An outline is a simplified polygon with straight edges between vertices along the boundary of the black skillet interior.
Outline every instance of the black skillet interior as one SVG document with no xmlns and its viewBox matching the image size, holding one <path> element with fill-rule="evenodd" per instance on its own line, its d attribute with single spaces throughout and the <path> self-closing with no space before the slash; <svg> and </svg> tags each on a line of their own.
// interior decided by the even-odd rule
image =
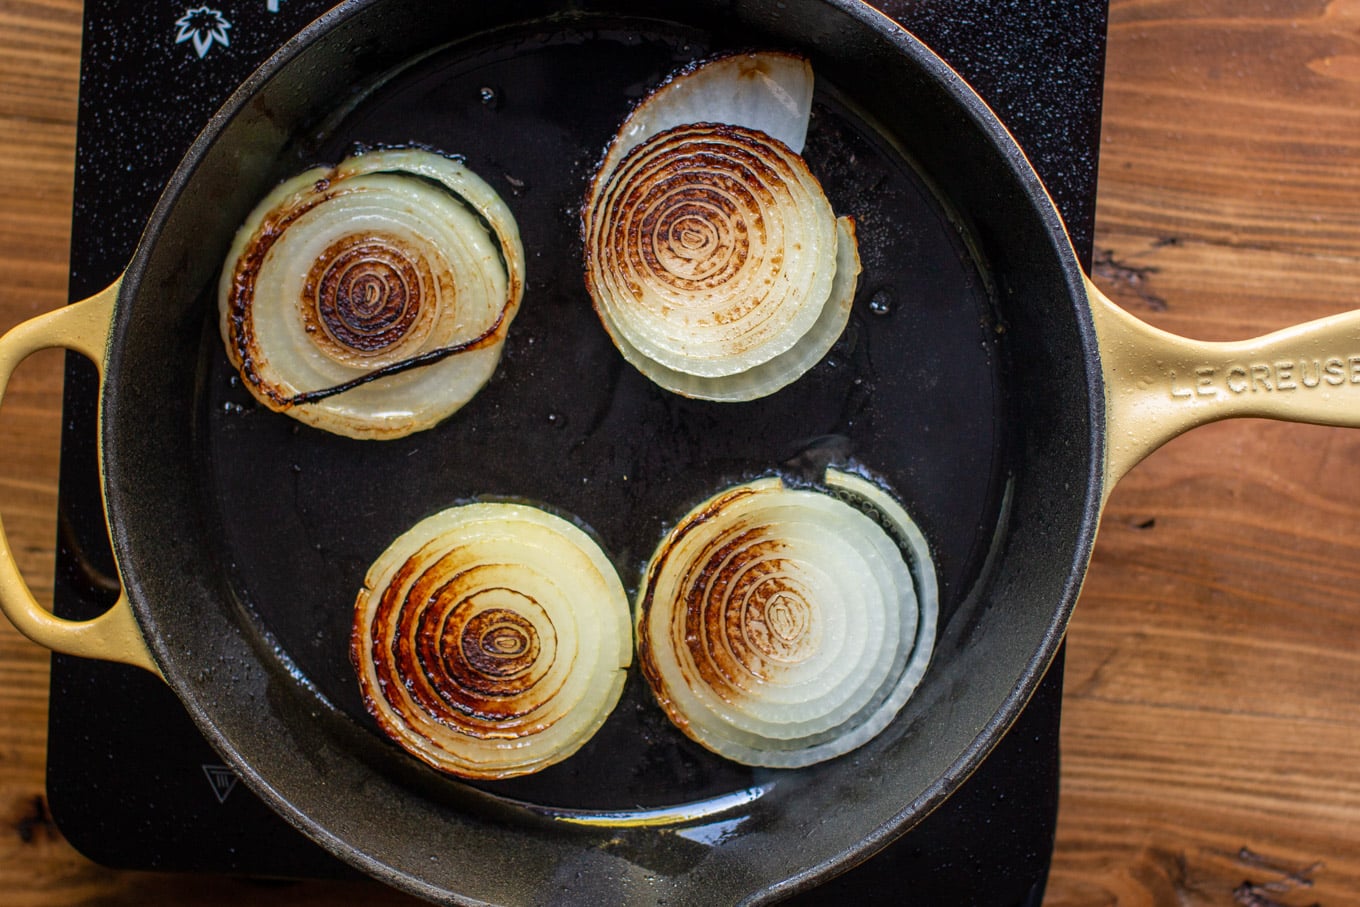
<svg viewBox="0 0 1360 907">
<path fill-rule="evenodd" d="M 952 76 L 867 12 L 824 3 L 687 5 L 644 18 L 614 10 L 517 23 L 442 46 L 498 13 L 453 6 L 440 27 L 425 3 L 360 1 L 282 52 L 291 61 L 219 122 L 202 164 L 168 192 L 133 268 L 109 367 L 105 452 L 114 533 L 128 585 L 167 677 L 212 738 L 271 803 L 343 856 L 416 894 L 530 901 L 572 865 L 576 896 L 607 879 L 611 889 L 694 894 L 721 878 L 732 892 L 754 891 L 871 850 L 886 832 L 947 794 L 1023 702 L 1053 651 L 1090 545 L 1093 455 L 1092 363 L 1068 249 L 1023 162 L 947 85 Z M 829 463 L 864 471 L 891 488 L 924 529 L 941 579 L 941 646 L 921 692 L 886 733 L 857 753 L 804 772 L 751 771 L 709 755 L 671 728 L 635 674 L 611 720 L 578 755 L 533 777 L 473 786 L 439 777 L 382 740 L 363 710 L 347 655 L 352 604 L 368 564 L 396 535 L 434 510 L 478 498 L 525 499 L 575 517 L 597 534 L 631 592 L 655 542 L 689 506 L 724 486 L 770 472 L 806 480 Z M 659 390 L 622 362 L 592 313 L 580 274 L 579 207 L 596 160 L 629 107 L 679 65 L 724 49 L 784 47 L 809 52 L 820 77 L 805 155 L 838 213 L 857 218 L 864 269 L 849 329 L 827 359 L 791 387 L 759 402 L 735 405 L 688 401 Z M 212 282 L 234 225 L 277 178 L 362 148 L 412 143 L 458 154 L 502 193 L 516 215 L 528 256 L 528 288 L 496 377 L 466 408 L 436 428 L 397 442 L 356 442 L 317 431 L 255 406 L 228 366 L 216 331 Z M 703 802 L 726 809 L 688 831 L 545 824 L 542 814 L 692 809 Z M 514 854 L 513 880 L 492 857 Z"/>
<path fill-rule="evenodd" d="M 352 603 L 368 565 L 398 534 L 434 510 L 480 497 L 526 499 L 572 515 L 598 534 L 631 592 L 655 543 L 691 506 L 727 485 L 775 471 L 813 476 L 827 462 L 870 470 L 906 500 L 933 544 L 945 592 L 945 622 L 975 576 L 997 518 L 1003 478 L 997 451 L 1004 447 L 998 335 L 981 275 L 941 206 L 902 159 L 826 85 L 818 98 L 805 154 L 837 210 L 859 222 L 866 277 L 850 327 L 837 347 L 810 375 L 770 398 L 739 406 L 687 400 L 659 389 L 621 360 L 591 309 L 582 281 L 579 208 L 595 162 L 632 102 L 678 65 L 716 50 L 711 38 L 687 28 L 605 22 L 587 29 L 518 30 L 423 58 L 372 94 L 297 162 L 336 161 L 352 148 L 412 143 L 457 153 L 495 185 L 515 213 L 529 258 L 526 296 L 495 379 L 468 406 L 433 430 L 394 443 L 357 442 L 305 427 L 253 404 L 226 359 L 215 327 L 205 332 L 206 469 L 237 591 L 322 695 L 366 723 L 348 655 Z M 490 785 L 498 793 L 574 808 L 658 806 L 748 785 L 750 773 L 705 754 L 672 729 L 635 676 L 617 717 L 578 758 L 528 779 Z M 929 388 L 939 382 L 973 389 L 971 404 L 960 408 Z"/>
</svg>

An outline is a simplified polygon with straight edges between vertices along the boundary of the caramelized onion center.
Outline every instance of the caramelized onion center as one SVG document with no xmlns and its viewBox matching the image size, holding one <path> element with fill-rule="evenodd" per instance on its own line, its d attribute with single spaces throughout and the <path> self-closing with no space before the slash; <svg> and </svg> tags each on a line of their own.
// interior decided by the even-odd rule
<svg viewBox="0 0 1360 907">
<path fill-rule="evenodd" d="M 303 285 L 301 309 L 306 329 L 317 341 L 318 347 L 332 359 L 343 362 L 358 357 L 377 357 L 401 344 L 410 342 L 424 324 L 420 318 L 434 283 L 429 264 L 418 251 L 392 237 L 356 233 L 337 240 L 316 261 Z"/>
<path fill-rule="evenodd" d="M 538 660 L 543 647 L 533 622 L 527 618 L 524 609 L 490 608 L 471 617 L 457 629 L 457 653 L 461 655 L 459 672 L 466 684 L 480 688 L 486 695 L 515 695 L 528 690 L 539 677 L 529 673 Z"/>
<path fill-rule="evenodd" d="M 433 714 L 442 715 L 445 721 L 461 724 L 460 714 L 486 720 L 503 720 L 528 714 L 540 706 L 540 696 L 552 692 L 534 689 L 550 673 L 559 654 L 551 616 L 530 596 L 497 583 L 498 570 L 485 564 L 458 569 L 466 564 L 468 552 L 456 550 L 436 561 L 414 582 L 400 605 L 393 599 L 397 620 L 394 629 L 396 677 Z M 411 635 L 417 640 L 410 657 L 404 657 L 401 641 Z"/>
</svg>

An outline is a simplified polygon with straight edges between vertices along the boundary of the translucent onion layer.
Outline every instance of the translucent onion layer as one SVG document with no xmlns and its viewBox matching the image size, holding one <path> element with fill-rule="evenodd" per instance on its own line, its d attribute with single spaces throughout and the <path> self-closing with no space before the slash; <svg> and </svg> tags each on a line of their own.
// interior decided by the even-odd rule
<svg viewBox="0 0 1360 907">
<path fill-rule="evenodd" d="M 333 168 L 314 168 L 281 184 L 258 205 L 237 233 L 219 284 L 221 329 L 228 356 L 253 396 L 264 405 L 320 428 L 356 438 L 396 438 L 430 427 L 465 405 L 493 374 L 523 291 L 524 254 L 515 219 L 499 195 L 461 162 L 424 150 L 396 149 L 354 155 Z"/>
<path fill-rule="evenodd" d="M 637 637 L 641 667 L 661 705 L 678 728 L 711 751 L 743 764 L 774 767 L 802 767 L 844 754 L 873 738 L 887 726 L 917 687 L 933 652 L 938 606 L 936 579 L 925 539 L 901 506 L 879 487 L 852 474 L 828 470 L 825 491 L 787 487 L 779 478 L 762 479 L 721 492 L 690 512 L 663 541 L 649 563 L 638 606 Z"/>
<path fill-rule="evenodd" d="M 820 185 L 793 146 L 763 130 L 771 129 L 802 146 L 811 100 L 811 70 L 803 59 L 785 54 L 752 54 L 718 59 L 679 74 L 649 96 L 623 124 L 602 161 L 583 212 L 586 283 L 601 321 L 625 359 L 662 387 L 687 396 L 724 401 L 756 400 L 796 380 L 825 355 L 845 328 L 860 269 L 854 225 L 848 218 L 837 219 Z"/>
<path fill-rule="evenodd" d="M 628 598 L 610 561 L 586 532 L 564 519 L 526 505 L 479 503 L 449 509 L 426 519 L 398 538 L 372 565 L 356 601 L 351 652 L 365 704 L 383 731 L 409 752 L 438 769 L 466 778 L 498 779 L 536 772 L 573 754 L 598 730 L 618 702 L 633 649 Z"/>
<path fill-rule="evenodd" d="M 703 122 L 735 124 L 759 131 L 783 143 L 796 154 L 801 154 L 806 138 L 814 87 L 814 76 L 810 63 L 799 55 L 774 51 L 725 55 L 696 63 L 676 73 L 646 96 L 622 123 L 599 168 L 602 173 L 610 172 L 630 150 L 657 134 L 677 126 Z"/>
</svg>

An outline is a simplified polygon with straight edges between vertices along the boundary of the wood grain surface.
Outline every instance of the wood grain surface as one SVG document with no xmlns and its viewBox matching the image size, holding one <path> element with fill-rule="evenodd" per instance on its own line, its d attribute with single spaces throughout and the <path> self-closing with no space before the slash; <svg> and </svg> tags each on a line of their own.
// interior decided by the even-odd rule
<svg viewBox="0 0 1360 907">
<path fill-rule="evenodd" d="M 1062 738 L 1062 788 L 1057 845 L 1046 904 L 1056 907 L 1169 905 L 1267 907 L 1360 903 L 1360 432 L 1243 420 L 1211 426 L 1179 438 L 1136 468 L 1113 494 L 1069 640 Z M 1236 339 L 1360 305 L 1360 0 L 1113 0 L 1111 21 L 1094 277 L 1118 302 L 1156 325 L 1202 339 Z M 81 11 L 78 0 L 0 0 L 0 330 L 65 302 Z M 93 865 L 64 842 L 45 810 L 44 779 L 48 656 L 5 625 L 0 626 L 0 903 L 17 907 L 58 905 L 410 903 L 375 885 L 289 884 L 113 871 Z M 0 410 L 0 513 L 24 573 L 41 600 L 51 600 L 62 359 L 49 351 L 19 369 Z"/>
</svg>

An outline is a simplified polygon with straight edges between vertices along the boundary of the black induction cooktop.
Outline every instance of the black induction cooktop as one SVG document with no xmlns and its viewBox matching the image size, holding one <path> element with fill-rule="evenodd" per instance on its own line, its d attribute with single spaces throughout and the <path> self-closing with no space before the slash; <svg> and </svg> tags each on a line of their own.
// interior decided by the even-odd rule
<svg viewBox="0 0 1360 907">
<path fill-rule="evenodd" d="M 66 837 L 91 860 L 114 867 L 304 879 L 350 877 L 354 872 L 299 834 L 247 790 L 200 735 L 168 687 L 136 668 L 53 656 L 47 788 L 53 816 Z M 108 285 L 125 266 L 164 182 L 213 111 L 258 64 L 332 3 L 327 0 L 209 0 L 206 4 L 125 0 L 86 0 L 69 293 L 78 300 Z M 1083 262 L 1089 266 L 1092 240 L 1107 8 L 1104 0 L 880 0 L 876 5 L 914 32 L 960 71 L 1015 134 L 1058 203 Z M 870 862 L 794 900 L 801 904 L 859 902 L 1010 907 L 1040 904 L 1050 862 L 1057 809 L 1062 661 L 1061 654 L 1017 724 L 978 771 L 942 807 Z M 70 356 L 65 390 L 55 608 L 63 617 L 86 618 L 108 607 L 118 592 L 100 504 L 95 448 L 96 378 L 87 361 Z"/>
</svg>

